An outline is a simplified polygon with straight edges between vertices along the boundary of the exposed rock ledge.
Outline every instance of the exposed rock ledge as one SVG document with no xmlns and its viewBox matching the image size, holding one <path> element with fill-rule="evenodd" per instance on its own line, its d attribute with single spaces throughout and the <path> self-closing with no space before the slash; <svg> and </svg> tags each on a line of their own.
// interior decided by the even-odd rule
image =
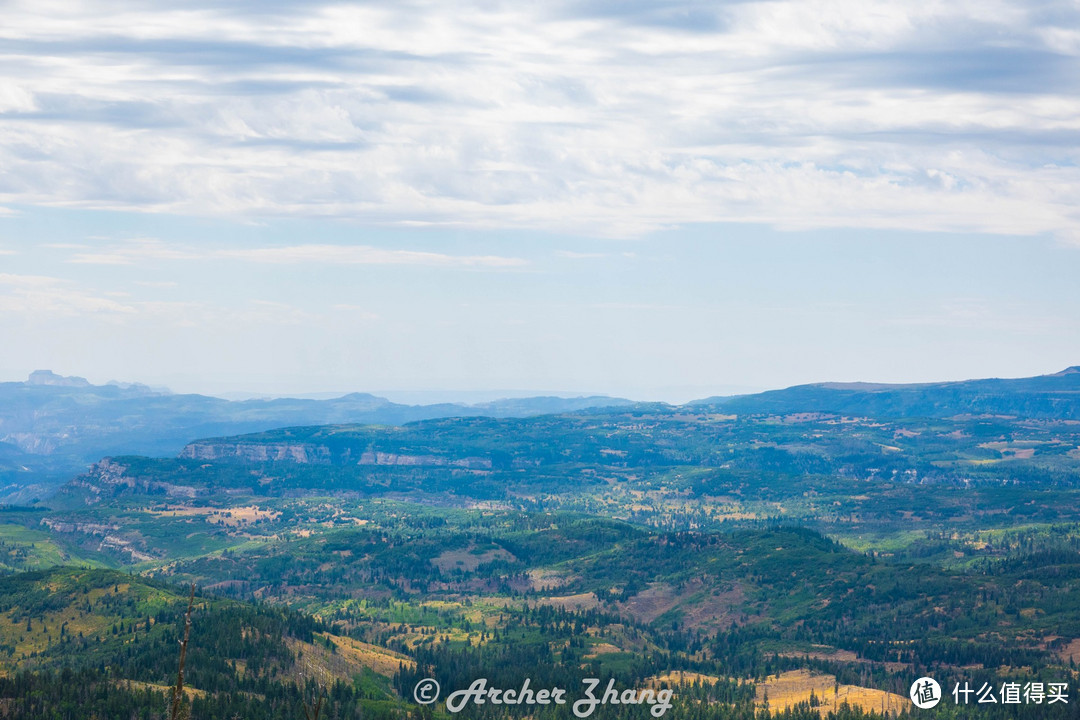
<svg viewBox="0 0 1080 720">
<path fill-rule="evenodd" d="M 348 449 L 335 457 L 327 446 L 307 443 L 198 442 L 186 445 L 180 454 L 180 458 L 211 461 L 234 460 L 253 462 L 274 462 L 285 461 L 309 464 L 349 464 L 355 458 Z M 480 470 L 492 469 L 492 462 L 490 458 L 476 457 L 456 458 L 432 454 L 417 455 L 382 452 L 367 450 L 355 461 L 358 466 L 401 466 L 462 468 Z"/>
<path fill-rule="evenodd" d="M 127 467 L 109 458 L 105 458 L 92 466 L 87 473 L 72 480 L 68 486 L 87 489 L 91 494 L 87 499 L 88 504 L 99 501 L 104 493 L 105 496 L 126 492 L 163 493 L 170 497 L 194 498 L 202 494 L 207 494 L 205 490 L 189 486 L 151 480 L 127 475 Z"/>
<path fill-rule="evenodd" d="M 478 457 L 452 458 L 436 455 L 409 455 L 368 451 L 362 454 L 359 460 L 358 465 L 393 465 L 416 466 L 459 467 L 473 469 L 491 469 L 492 463 L 491 459 Z"/>
<path fill-rule="evenodd" d="M 254 462 L 265 462 L 288 461 L 310 464 L 329 464 L 331 460 L 330 450 L 325 446 L 302 443 L 217 443 L 197 442 L 188 444 L 180 453 L 179 458 L 202 460 L 238 460 Z"/>
</svg>

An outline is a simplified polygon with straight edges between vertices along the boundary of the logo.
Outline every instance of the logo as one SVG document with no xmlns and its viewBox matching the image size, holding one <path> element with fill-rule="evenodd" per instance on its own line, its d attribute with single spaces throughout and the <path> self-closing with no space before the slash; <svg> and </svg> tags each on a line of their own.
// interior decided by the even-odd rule
<svg viewBox="0 0 1080 720">
<path fill-rule="evenodd" d="M 417 683 L 414 689 L 414 698 L 418 704 L 426 705 L 435 703 L 438 699 L 440 691 L 440 687 L 438 682 L 431 678 L 426 678 Z"/>
<path fill-rule="evenodd" d="M 934 679 L 927 677 L 922 677 L 914 682 L 911 687 L 909 695 L 913 703 L 920 709 L 927 709 L 935 707 L 940 701 L 942 696 L 940 686 Z"/>
<path fill-rule="evenodd" d="M 594 678 L 583 678 L 584 696 L 574 702 L 568 695 L 567 688 L 549 687 L 532 688 L 530 678 L 525 678 L 520 686 L 507 688 L 491 686 L 486 678 L 476 678 L 469 687 L 450 692 L 445 699 L 446 709 L 453 715 L 471 706 L 492 705 L 530 706 L 571 705 L 573 715 L 579 718 L 589 718 L 599 705 L 647 705 L 653 718 L 661 718 L 672 706 L 673 688 L 658 689 L 651 687 L 618 689 L 615 685 L 615 679 L 610 679 L 602 693 L 598 692 L 601 680 Z M 425 679 L 414 688 L 414 696 L 419 703 L 430 704 L 437 700 L 440 686 L 432 679 Z"/>
</svg>

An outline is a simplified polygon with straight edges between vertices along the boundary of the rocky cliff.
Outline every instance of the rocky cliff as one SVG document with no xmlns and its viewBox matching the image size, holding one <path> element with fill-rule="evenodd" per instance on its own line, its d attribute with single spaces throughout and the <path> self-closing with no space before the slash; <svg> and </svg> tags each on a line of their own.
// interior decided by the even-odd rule
<svg viewBox="0 0 1080 720">
<path fill-rule="evenodd" d="M 186 445 L 179 455 L 180 458 L 213 461 L 232 460 L 244 462 L 268 462 L 289 461 L 310 464 L 331 464 L 331 452 L 326 446 L 304 443 L 265 443 L 198 441 Z"/>
<path fill-rule="evenodd" d="M 492 468 L 492 459 L 483 457 L 454 457 L 432 454 L 411 454 L 384 452 L 368 449 L 355 456 L 350 448 L 334 453 L 328 446 L 312 443 L 226 441 L 212 440 L 194 442 L 187 445 L 178 456 L 183 459 L 214 461 L 263 462 L 293 462 L 305 464 L 335 464 L 339 465 L 441 467 L 487 470 Z"/>
<path fill-rule="evenodd" d="M 66 486 L 68 490 L 82 490 L 87 504 L 93 504 L 104 498 L 116 496 L 128 492 L 163 495 L 172 498 L 192 498 L 207 494 L 207 490 L 191 486 L 154 480 L 129 474 L 128 467 L 108 457 L 91 466 L 87 473 L 75 478 Z"/>
</svg>

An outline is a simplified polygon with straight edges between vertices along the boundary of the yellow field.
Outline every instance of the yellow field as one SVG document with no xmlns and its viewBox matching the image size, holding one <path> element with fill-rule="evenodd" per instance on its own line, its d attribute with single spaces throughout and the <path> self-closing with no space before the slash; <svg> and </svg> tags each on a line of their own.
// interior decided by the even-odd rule
<svg viewBox="0 0 1080 720">
<path fill-rule="evenodd" d="M 759 705 L 763 705 L 767 696 L 770 712 L 776 714 L 801 702 L 810 702 L 812 692 L 820 702 L 818 709 L 822 716 L 845 702 L 851 706 L 880 713 L 886 711 L 894 713 L 903 710 L 911 710 L 912 704 L 908 698 L 879 690 L 849 685 L 836 686 L 835 676 L 829 675 L 813 675 L 807 670 L 797 670 L 783 673 L 778 676 L 769 676 L 764 683 L 758 683 L 756 700 Z"/>
<path fill-rule="evenodd" d="M 203 507 L 196 507 L 184 505 L 177 505 L 148 511 L 151 515 L 160 516 L 193 517 L 202 516 L 209 522 L 229 527 L 238 527 L 244 525 L 249 525 L 260 520 L 273 520 L 280 516 L 281 512 L 264 510 L 254 506 L 233 507 L 225 508 Z"/>
<path fill-rule="evenodd" d="M 541 598 L 537 601 L 541 604 L 572 610 L 586 610 L 593 609 L 599 606 L 599 602 L 595 595 L 591 592 L 587 592 L 568 596 L 561 596 Z"/>
<path fill-rule="evenodd" d="M 657 686 L 663 684 L 668 686 L 691 685 L 696 683 L 702 685 L 713 685 L 722 680 L 718 677 L 689 671 L 672 671 L 648 679 L 646 682 L 651 686 Z"/>
<path fill-rule="evenodd" d="M 583 656 L 585 659 L 595 658 L 600 655 L 605 654 L 624 652 L 622 649 L 610 643 L 603 642 L 594 645 L 588 653 Z"/>
<path fill-rule="evenodd" d="M 337 648 L 337 652 L 355 663 L 387 677 L 391 677 L 398 671 L 400 664 L 411 670 L 416 663 L 412 659 L 389 650 L 365 643 L 346 637 L 330 635 L 331 640 Z"/>
<path fill-rule="evenodd" d="M 1061 647 L 1056 653 L 1061 660 L 1067 662 L 1071 660 L 1076 660 L 1080 661 L 1080 639 L 1074 639 L 1067 644 Z"/>
<path fill-rule="evenodd" d="M 169 686 L 131 680 L 121 680 L 116 684 L 122 687 L 131 690 L 149 690 L 165 694 L 166 698 L 171 698 L 173 693 L 174 686 Z M 184 690 L 184 696 L 189 701 L 196 697 L 205 697 L 207 692 L 185 685 Z"/>
<path fill-rule="evenodd" d="M 853 662 L 857 660 L 858 656 L 852 651 L 838 649 L 826 646 L 815 646 L 816 650 L 806 651 L 791 651 L 777 653 L 782 657 L 806 658 L 810 659 L 834 661 Z"/>
<path fill-rule="evenodd" d="M 408 667 L 413 666 L 413 661 L 394 652 L 345 637 L 322 633 L 317 633 L 323 639 L 328 639 L 333 643 L 335 651 L 331 651 L 321 643 L 309 643 L 290 637 L 283 638 L 287 645 L 296 655 L 296 663 L 285 673 L 297 680 L 312 678 L 326 687 L 336 681 L 351 682 L 352 678 L 367 668 L 388 678 L 398 671 L 399 664 Z"/>
<path fill-rule="evenodd" d="M 533 569 L 528 572 L 528 576 L 531 589 L 536 590 L 545 591 L 559 588 L 569 583 L 571 579 L 565 573 L 548 569 Z"/>
</svg>

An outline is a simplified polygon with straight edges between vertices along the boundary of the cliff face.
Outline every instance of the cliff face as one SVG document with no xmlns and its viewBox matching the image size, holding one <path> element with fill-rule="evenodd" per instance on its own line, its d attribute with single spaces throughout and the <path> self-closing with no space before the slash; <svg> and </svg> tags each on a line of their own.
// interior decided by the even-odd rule
<svg viewBox="0 0 1080 720">
<path fill-rule="evenodd" d="M 247 462 L 268 462 L 289 461 L 307 464 L 331 464 L 331 451 L 326 446 L 303 443 L 260 443 L 238 442 L 194 442 L 185 446 L 179 455 L 179 458 L 211 461 L 232 460 Z"/>
<path fill-rule="evenodd" d="M 129 475 L 127 466 L 121 464 L 110 458 L 105 458 L 92 466 L 87 473 L 74 479 L 68 483 L 67 488 L 84 491 L 85 500 L 89 505 L 98 502 L 103 498 L 115 496 L 127 492 L 163 495 L 172 498 L 192 498 L 207 494 L 205 490 L 195 487 L 153 480 Z"/>
<path fill-rule="evenodd" d="M 357 465 L 387 465 L 441 467 L 456 467 L 472 469 L 491 469 L 492 463 L 491 459 L 478 457 L 452 458 L 436 455 L 411 455 L 368 451 L 362 454 Z"/>
<path fill-rule="evenodd" d="M 34 457 L 15 466 L 27 468 L 7 478 L 23 486 L 39 482 L 42 474 L 57 475 L 55 482 L 65 480 L 104 456 L 140 455 L 155 457 L 175 456 L 193 437 L 207 440 L 184 452 L 213 453 L 204 457 L 184 453 L 181 457 L 208 459 L 225 457 L 256 462 L 283 460 L 305 463 L 340 462 L 336 456 L 329 460 L 317 439 L 312 446 L 301 446 L 304 440 L 285 440 L 286 445 L 265 448 L 209 449 L 200 446 L 220 440 L 291 427 L 342 425 L 400 426 L 409 423 L 440 418 L 489 417 L 525 417 L 631 404 L 628 400 L 596 396 L 575 398 L 541 397 L 500 400 L 477 405 L 454 404 L 406 405 L 361 392 L 323 400 L 283 398 L 234 401 L 193 394 L 176 394 L 134 383 L 95 385 L 80 377 L 65 377 L 47 370 L 37 370 L 24 382 L 0 382 L 0 444 L 12 444 L 25 454 L 49 458 L 48 463 Z M 412 448 L 404 458 L 425 456 L 427 450 Z M 437 458 L 414 463 L 439 466 Z M 354 452 L 354 461 L 367 447 L 360 445 Z M 382 448 L 392 454 L 397 448 Z"/>
<path fill-rule="evenodd" d="M 180 454 L 179 458 L 211 461 L 267 462 L 294 462 L 304 464 L 354 464 L 362 466 L 392 466 L 445 467 L 484 470 L 492 469 L 492 459 L 483 457 L 471 457 L 457 458 L 433 454 L 403 454 L 366 450 L 357 457 L 348 449 L 335 455 L 328 446 L 311 443 L 272 442 L 268 443 L 244 442 L 199 441 L 188 444 Z"/>
</svg>

